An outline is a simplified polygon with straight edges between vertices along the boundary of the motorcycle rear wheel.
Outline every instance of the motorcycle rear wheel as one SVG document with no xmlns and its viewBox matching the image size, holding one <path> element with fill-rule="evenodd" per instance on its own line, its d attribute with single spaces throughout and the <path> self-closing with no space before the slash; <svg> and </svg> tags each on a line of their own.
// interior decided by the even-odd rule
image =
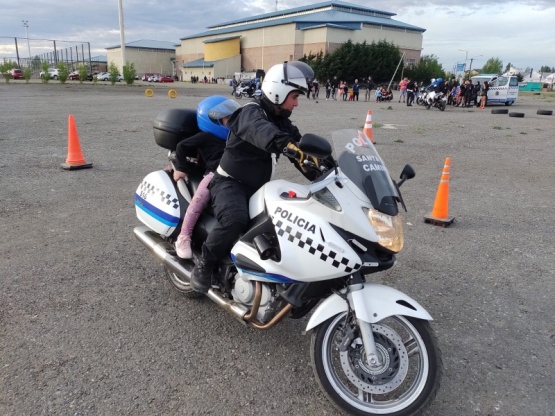
<svg viewBox="0 0 555 416">
<path fill-rule="evenodd" d="M 345 330 L 355 328 L 355 322 L 345 322 L 346 312 L 329 319 L 318 327 L 311 336 L 311 357 L 315 376 L 326 395 L 341 411 L 355 415 L 383 415 L 398 416 L 419 415 L 430 405 L 439 390 L 443 369 L 441 354 L 435 334 L 427 321 L 399 316 L 390 317 L 372 325 L 376 346 L 382 362 L 382 368 L 376 370 L 367 368 L 363 344 L 357 336 L 348 346 L 347 351 L 341 351 L 340 346 L 344 339 Z"/>
<path fill-rule="evenodd" d="M 171 285 L 178 291 L 184 295 L 189 298 L 198 298 L 203 296 L 203 293 L 193 290 L 189 282 L 182 279 L 169 269 L 168 267 L 164 266 L 166 276 Z"/>
</svg>

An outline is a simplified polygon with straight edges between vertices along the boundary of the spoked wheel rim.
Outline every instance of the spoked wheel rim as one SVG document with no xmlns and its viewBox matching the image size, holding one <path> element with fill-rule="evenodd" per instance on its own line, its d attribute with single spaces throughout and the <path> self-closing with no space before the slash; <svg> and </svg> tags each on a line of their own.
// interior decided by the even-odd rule
<svg viewBox="0 0 555 416">
<path fill-rule="evenodd" d="M 343 340 L 346 312 L 337 316 L 329 326 L 325 334 L 322 349 L 324 370 L 332 387 L 339 396 L 351 406 L 362 411 L 377 414 L 389 414 L 404 410 L 418 399 L 426 384 L 430 365 L 428 354 L 424 341 L 416 329 L 406 318 L 399 316 L 390 317 L 372 326 L 378 352 L 384 367 L 371 370 L 364 365 L 365 357 L 364 348 L 359 338 L 354 339 L 346 351 L 341 352 L 338 347 Z"/>
</svg>

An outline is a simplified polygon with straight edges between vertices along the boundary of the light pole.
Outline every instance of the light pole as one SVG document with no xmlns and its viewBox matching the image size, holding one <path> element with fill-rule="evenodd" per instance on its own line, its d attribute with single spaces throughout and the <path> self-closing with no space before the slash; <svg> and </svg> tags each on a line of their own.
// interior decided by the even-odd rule
<svg viewBox="0 0 555 416">
<path fill-rule="evenodd" d="M 470 72 L 472 68 L 472 66 L 473 60 L 474 60 L 479 57 L 480 57 L 484 55 L 480 55 L 476 56 L 472 58 L 470 58 L 469 76 L 470 78 Z"/>
<path fill-rule="evenodd" d="M 26 36 L 28 45 L 28 48 L 29 60 L 31 60 L 31 55 L 29 39 L 28 32 L 28 26 L 29 28 L 28 21 L 26 20 L 22 20 L 23 25 L 25 29 Z"/>
</svg>

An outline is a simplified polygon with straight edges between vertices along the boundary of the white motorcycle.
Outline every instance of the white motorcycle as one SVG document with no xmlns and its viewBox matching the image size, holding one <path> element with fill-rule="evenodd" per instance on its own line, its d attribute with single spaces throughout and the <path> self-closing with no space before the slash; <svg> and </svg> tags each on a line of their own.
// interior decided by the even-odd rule
<svg viewBox="0 0 555 416">
<path fill-rule="evenodd" d="M 444 93 L 440 92 L 431 91 L 426 95 L 425 99 L 426 107 L 428 110 L 432 107 L 436 107 L 441 111 L 445 111 L 447 104 L 447 97 Z"/>
<path fill-rule="evenodd" d="M 248 231 L 234 244 L 230 258 L 224 260 L 206 296 L 244 324 L 257 329 L 270 329 L 286 317 L 298 319 L 313 311 L 305 330 L 312 331 L 311 358 L 316 378 L 325 393 L 341 411 L 358 415 L 417 415 L 430 404 L 438 391 L 442 374 L 442 360 L 436 337 L 429 322 L 433 318 L 418 302 L 397 290 L 383 285 L 367 282 L 367 276 L 394 266 L 396 253 L 403 248 L 403 222 L 397 205 L 405 206 L 398 188 L 407 179 L 415 176 L 410 165 L 404 166 L 399 183 L 393 181 L 371 141 L 359 130 L 343 130 L 332 134 L 337 160 L 332 157 L 332 147 L 326 139 L 310 134 L 304 135 L 299 145 L 302 151 L 319 159 L 320 167 L 306 162 L 306 167 L 320 171 L 320 177 L 308 185 L 282 180 L 270 181 L 254 194 L 249 205 L 251 221 Z M 187 184 L 181 180 L 176 184 L 169 169 L 153 172 L 145 177 L 135 194 L 136 214 L 143 224 L 133 229 L 137 238 L 164 265 L 168 279 L 176 289 L 191 297 L 205 296 L 192 290 L 189 283 L 194 261 L 182 260 L 175 255 L 174 243 L 185 211 L 200 177 Z M 194 232 L 194 252 L 199 255 L 202 242 L 216 221 L 208 211 L 201 216 Z M 157 143 L 173 151 L 177 143 L 164 139 L 157 139 Z"/>
</svg>

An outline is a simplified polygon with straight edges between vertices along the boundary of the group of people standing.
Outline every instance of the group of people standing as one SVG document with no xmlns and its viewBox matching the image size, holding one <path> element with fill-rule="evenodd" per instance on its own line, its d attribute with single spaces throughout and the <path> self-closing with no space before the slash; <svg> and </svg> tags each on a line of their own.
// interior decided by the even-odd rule
<svg viewBox="0 0 555 416">
<path fill-rule="evenodd" d="M 326 100 L 358 101 L 359 101 L 361 87 L 366 89 L 365 97 L 365 101 L 370 101 L 370 92 L 375 86 L 371 76 L 363 80 L 361 84 L 357 78 L 351 86 L 346 81 L 340 80 L 335 75 L 333 79 L 328 79 L 325 84 L 326 94 Z"/>
<path fill-rule="evenodd" d="M 474 85 L 469 79 L 464 80 L 461 84 L 454 79 L 447 83 L 445 93 L 448 94 L 448 104 L 457 107 L 468 107 L 475 106 L 483 109 L 487 104 L 487 95 L 489 88 L 489 84 L 486 80 L 482 85 L 479 81 Z"/>
</svg>

